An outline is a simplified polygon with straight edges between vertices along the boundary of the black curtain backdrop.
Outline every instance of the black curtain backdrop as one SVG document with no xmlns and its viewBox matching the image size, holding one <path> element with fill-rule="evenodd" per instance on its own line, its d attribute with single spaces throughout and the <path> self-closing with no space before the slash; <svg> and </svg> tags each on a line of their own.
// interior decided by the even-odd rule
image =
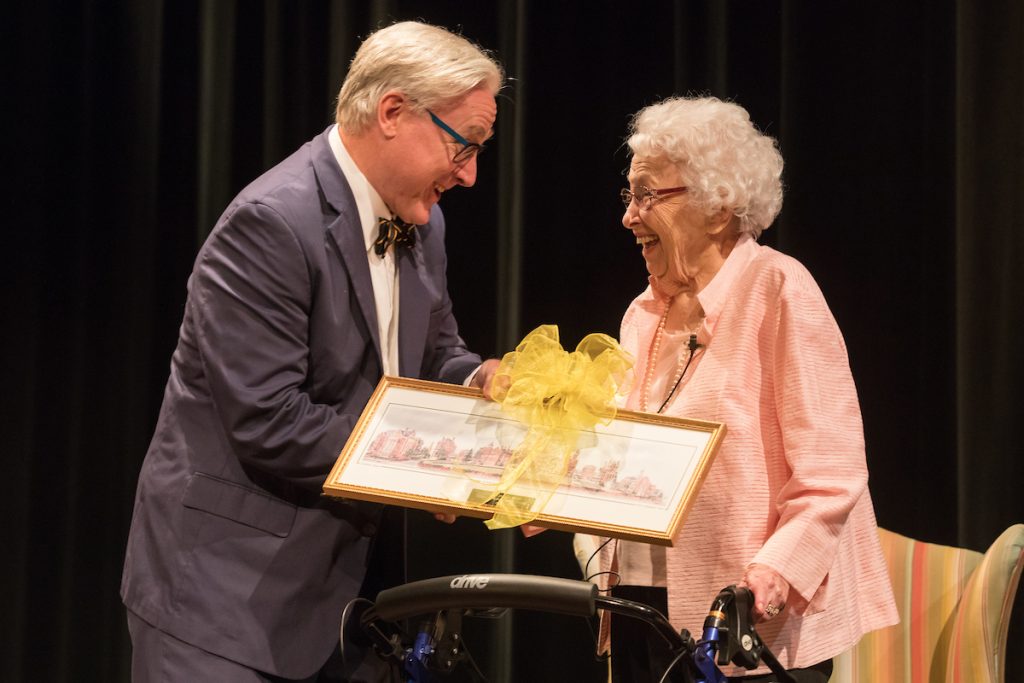
<svg viewBox="0 0 1024 683">
<path fill-rule="evenodd" d="M 242 186 L 331 123 L 335 95 L 361 36 L 393 20 L 418 18 L 456 29 L 496 52 L 514 79 L 501 97 L 497 140 L 481 160 L 478 187 L 447 194 L 451 290 L 464 337 L 483 355 L 500 355 L 537 324 L 558 323 L 567 346 L 594 330 L 614 334 L 627 303 L 646 285 L 642 259 L 620 223 L 625 124 L 636 109 L 671 94 L 710 93 L 742 103 L 760 127 L 781 140 L 787 189 L 784 212 L 762 240 L 802 260 L 819 282 L 846 337 L 863 408 L 872 490 L 880 525 L 918 538 L 982 550 L 1009 524 L 1024 521 L 1024 361 L 1017 348 L 1024 325 L 1024 132 L 1024 6 L 1017 0 L 942 0 L 926 3 L 768 1 L 540 2 L 203 0 L 19 2 L 4 21 L 4 244 L 3 539 L 0 679 L 12 681 L 127 681 L 130 645 L 117 592 L 137 473 L 155 422 L 195 252 L 223 207 Z M 578 578 L 568 535 L 555 532 L 524 540 L 515 532 L 490 533 L 472 519 L 442 527 L 425 514 L 407 513 L 394 533 L 408 537 L 408 578 L 498 569 Z M 604 669 L 591 658 L 589 625 L 582 620 L 525 612 L 467 629 L 470 647 L 492 681 L 600 680 Z M 1018 598 L 1007 680 L 1024 680 L 1024 607 Z"/>
</svg>

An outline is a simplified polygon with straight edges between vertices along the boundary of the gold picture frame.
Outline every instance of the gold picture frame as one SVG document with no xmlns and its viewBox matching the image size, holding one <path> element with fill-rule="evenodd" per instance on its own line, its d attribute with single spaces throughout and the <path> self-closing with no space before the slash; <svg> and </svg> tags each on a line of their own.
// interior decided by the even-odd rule
<svg viewBox="0 0 1024 683">
<path fill-rule="evenodd" d="M 384 376 L 378 384 L 323 487 L 325 495 L 369 501 L 485 519 L 493 515 L 493 492 L 505 461 L 528 428 L 503 413 L 499 405 L 484 398 L 478 389 L 420 380 Z M 628 539 L 669 546 L 697 495 L 727 428 L 719 423 L 621 410 L 609 424 L 581 433 L 579 449 L 572 455 L 565 482 L 552 495 L 532 523 L 546 528 Z"/>
</svg>

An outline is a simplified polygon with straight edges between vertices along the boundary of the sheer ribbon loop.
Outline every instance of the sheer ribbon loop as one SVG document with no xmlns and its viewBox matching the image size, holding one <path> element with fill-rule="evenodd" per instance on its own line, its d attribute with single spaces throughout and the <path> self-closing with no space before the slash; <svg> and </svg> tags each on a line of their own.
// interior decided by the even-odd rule
<svg viewBox="0 0 1024 683">
<path fill-rule="evenodd" d="M 527 426 L 527 434 L 515 449 L 489 501 L 495 509 L 494 517 L 485 523 L 491 529 L 506 528 L 530 522 L 538 516 L 565 477 L 571 455 L 577 448 L 581 432 L 609 422 L 616 416 L 616 397 L 628 390 L 633 360 L 612 337 L 602 334 L 588 334 L 571 353 L 560 345 L 557 325 L 542 325 L 528 334 L 513 351 L 504 356 L 494 378 L 495 398 L 505 412 Z"/>
</svg>

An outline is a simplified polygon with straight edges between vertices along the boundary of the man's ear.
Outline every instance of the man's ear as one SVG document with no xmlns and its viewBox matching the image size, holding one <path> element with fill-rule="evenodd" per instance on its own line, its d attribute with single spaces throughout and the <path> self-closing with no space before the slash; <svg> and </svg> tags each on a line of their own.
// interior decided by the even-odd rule
<svg viewBox="0 0 1024 683">
<path fill-rule="evenodd" d="M 408 101 L 404 94 L 397 90 L 389 90 L 378 100 L 377 113 L 377 124 L 385 138 L 390 139 L 398 135 L 398 122 L 402 114 L 408 112 Z"/>
</svg>

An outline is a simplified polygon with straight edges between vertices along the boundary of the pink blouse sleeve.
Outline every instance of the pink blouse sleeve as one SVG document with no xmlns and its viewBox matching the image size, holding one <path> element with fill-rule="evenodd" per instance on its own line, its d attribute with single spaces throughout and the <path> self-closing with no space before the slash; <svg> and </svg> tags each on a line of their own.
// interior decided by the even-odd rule
<svg viewBox="0 0 1024 683">
<path fill-rule="evenodd" d="M 768 454 L 769 478 L 783 482 L 774 499 L 778 523 L 752 562 L 763 563 L 778 571 L 806 603 L 810 603 L 833 565 L 844 523 L 868 484 L 860 408 L 842 335 L 818 288 L 809 275 L 801 282 L 788 281 L 780 299 L 775 345 L 761 351 L 772 356 L 764 359 L 764 366 L 773 369 L 774 394 L 761 400 L 774 402 L 774 410 L 762 413 L 777 415 L 784 453 Z M 808 607 L 795 602 L 796 610 Z"/>
</svg>

